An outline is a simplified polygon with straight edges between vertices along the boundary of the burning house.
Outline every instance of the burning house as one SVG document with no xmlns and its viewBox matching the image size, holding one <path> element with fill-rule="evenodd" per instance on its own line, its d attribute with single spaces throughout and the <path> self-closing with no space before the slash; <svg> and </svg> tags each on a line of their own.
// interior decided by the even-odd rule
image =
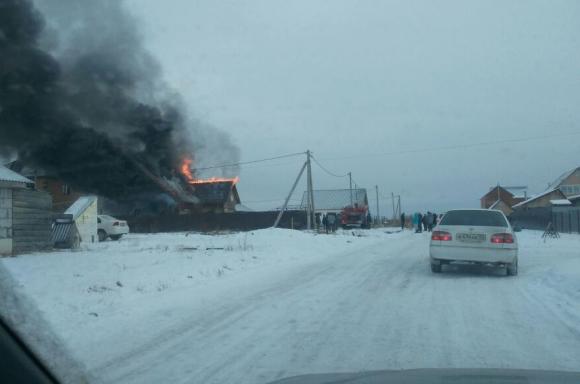
<svg viewBox="0 0 580 384">
<path fill-rule="evenodd" d="M 215 178 L 217 179 L 201 180 L 196 180 L 192 185 L 194 190 L 194 194 L 199 200 L 198 209 L 204 212 L 230 213 L 235 211 L 237 206 L 241 203 L 236 184 L 238 180 L 237 178 L 233 178 L 229 179 L 225 178 Z"/>
<path fill-rule="evenodd" d="M 100 200 L 112 202 L 126 212 L 196 212 L 210 210 L 229 212 L 233 203 L 239 202 L 235 179 L 213 180 L 199 180 L 191 165 L 207 156 L 219 163 L 235 162 L 239 153 L 226 136 L 188 116 L 178 99 L 165 97 L 169 93 L 161 80 L 160 67 L 145 49 L 133 20 L 126 12 L 121 2 L 92 2 L 86 7 L 63 7 L 75 21 L 74 31 L 51 23 L 49 8 L 43 7 L 44 15 L 29 0 L 7 1 L 1 12 L 4 23 L 0 24 L 0 155 L 17 158 L 22 163 L 41 172 L 35 176 L 38 187 L 51 193 L 58 209 L 62 211 L 77 198 L 76 192 L 98 195 Z M 58 39 L 58 44 L 45 46 L 44 32 L 48 24 L 52 28 L 50 37 Z M 220 150 L 213 149 L 210 143 L 219 143 Z"/>
</svg>

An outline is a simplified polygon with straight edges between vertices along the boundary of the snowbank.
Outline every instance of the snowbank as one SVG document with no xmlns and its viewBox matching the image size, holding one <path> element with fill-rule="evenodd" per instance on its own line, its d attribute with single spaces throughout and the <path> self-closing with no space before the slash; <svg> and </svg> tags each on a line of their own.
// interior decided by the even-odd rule
<svg viewBox="0 0 580 384">
<path fill-rule="evenodd" d="M 106 241 L 81 250 L 31 254 L 1 260 L 14 278 L 22 283 L 24 290 L 33 300 L 57 333 L 65 338 L 65 342 L 80 355 L 83 361 L 99 361 L 106 358 L 108 351 L 94 347 L 102 339 L 109 339 L 128 332 L 144 332 L 161 326 L 182 309 L 202 308 L 206 300 L 213 300 L 220 295 L 235 295 L 236 290 L 256 288 L 306 265 L 318 263 L 330 257 L 337 257 L 340 253 L 383 240 L 387 235 L 385 230 L 359 231 L 339 231 L 335 234 L 327 235 L 280 229 L 268 229 L 250 232 L 214 235 L 191 233 L 156 234 L 152 235 L 131 234 L 118 241 Z M 132 348 L 130 344 L 118 348 Z"/>
</svg>

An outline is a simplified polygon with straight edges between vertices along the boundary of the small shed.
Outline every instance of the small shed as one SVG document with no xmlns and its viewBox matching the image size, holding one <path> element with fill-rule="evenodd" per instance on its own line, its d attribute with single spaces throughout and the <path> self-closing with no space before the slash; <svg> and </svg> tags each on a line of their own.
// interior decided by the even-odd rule
<svg viewBox="0 0 580 384">
<path fill-rule="evenodd" d="M 34 182 L 3 166 L 0 166 L 0 255 L 10 255 L 48 249 L 52 246 L 51 240 L 52 202 L 50 195 L 44 192 L 34 190 Z"/>
<path fill-rule="evenodd" d="M 71 236 L 78 236 L 77 240 L 72 242 L 73 245 L 79 245 L 80 246 L 98 242 L 97 207 L 98 200 L 96 196 L 82 196 L 75 201 L 64 213 L 64 215 L 68 215 L 74 223 L 76 231 L 71 231 Z"/>
</svg>

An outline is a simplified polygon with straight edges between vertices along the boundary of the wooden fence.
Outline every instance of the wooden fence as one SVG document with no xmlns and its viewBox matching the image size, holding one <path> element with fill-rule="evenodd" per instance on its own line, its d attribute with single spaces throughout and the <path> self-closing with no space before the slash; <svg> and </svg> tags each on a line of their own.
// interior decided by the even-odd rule
<svg viewBox="0 0 580 384">
<path fill-rule="evenodd" d="M 191 231 L 207 232 L 222 231 L 247 231 L 272 227 L 278 213 L 277 211 L 267 211 L 265 212 L 244 212 L 222 213 L 200 213 L 179 215 L 175 214 L 149 215 L 130 217 L 123 217 L 128 223 L 132 233 L 138 233 L 176 232 Z M 299 210 L 285 211 L 278 227 L 282 228 L 305 229 L 306 225 L 306 215 L 304 211 Z"/>
</svg>

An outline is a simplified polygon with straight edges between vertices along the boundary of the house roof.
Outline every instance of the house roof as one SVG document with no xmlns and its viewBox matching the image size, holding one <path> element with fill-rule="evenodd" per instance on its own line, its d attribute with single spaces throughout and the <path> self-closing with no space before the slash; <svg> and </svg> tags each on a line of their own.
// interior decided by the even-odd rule
<svg viewBox="0 0 580 384">
<path fill-rule="evenodd" d="M 572 203 L 567 199 L 556 199 L 554 200 L 550 200 L 551 205 L 562 206 L 572 205 Z"/>
<path fill-rule="evenodd" d="M 503 190 L 512 195 L 514 194 L 503 187 L 499 185 L 495 185 L 497 186 L 490 187 L 489 191 L 485 193 L 482 197 L 483 198 L 484 198 L 490 194 L 490 193 L 494 191 L 498 188 Z"/>
<path fill-rule="evenodd" d="M 234 193 L 234 198 L 236 203 L 239 204 L 240 202 L 239 196 L 236 189 L 234 181 L 224 181 L 222 182 L 216 182 L 198 183 L 193 187 L 195 188 L 194 195 L 199 199 L 201 204 L 223 204 L 227 202 L 231 193 Z"/>
<path fill-rule="evenodd" d="M 563 195 L 562 191 L 561 193 L 558 188 L 553 188 L 530 198 L 524 201 L 514 205 L 512 208 L 517 208 L 528 204 L 540 198 L 550 194 L 551 193 L 558 191 L 563 197 Z"/>
<path fill-rule="evenodd" d="M 482 198 L 488 195 L 493 191 L 494 191 L 498 188 L 499 188 L 512 195 L 512 197 L 517 198 L 523 198 L 527 195 L 527 191 L 528 187 L 526 186 L 507 186 L 497 185 L 489 188 L 489 190 Z"/>
<path fill-rule="evenodd" d="M 525 198 L 527 195 L 527 191 L 528 187 L 526 186 L 504 186 L 503 188 L 512 194 L 514 198 Z"/>
<path fill-rule="evenodd" d="M 1 165 L 0 166 L 0 181 L 24 184 L 34 184 L 34 182 L 23 176 Z"/>
<path fill-rule="evenodd" d="M 558 187 L 563 183 L 563 181 L 571 175 L 580 168 L 579 166 L 575 168 L 565 172 L 561 175 L 548 186 L 548 190 L 557 188 Z"/>
<path fill-rule="evenodd" d="M 316 210 L 341 210 L 345 207 L 351 205 L 351 189 L 340 189 L 338 190 L 313 190 L 314 198 L 314 206 Z M 361 205 L 368 205 L 367 193 L 365 188 L 352 189 L 352 202 Z M 305 209 L 307 205 L 307 192 L 305 191 L 303 195 L 301 204 L 300 205 L 300 209 Z"/>
<path fill-rule="evenodd" d="M 31 178 L 39 176 L 48 176 L 48 173 L 38 168 L 33 167 L 26 165 L 20 160 L 15 160 L 6 164 L 6 167 L 27 177 Z"/>
<path fill-rule="evenodd" d="M 91 206 L 98 198 L 95 196 L 82 196 L 75 201 L 63 214 L 67 214 L 72 215 L 74 221 L 83 214 L 85 210 Z"/>
</svg>

